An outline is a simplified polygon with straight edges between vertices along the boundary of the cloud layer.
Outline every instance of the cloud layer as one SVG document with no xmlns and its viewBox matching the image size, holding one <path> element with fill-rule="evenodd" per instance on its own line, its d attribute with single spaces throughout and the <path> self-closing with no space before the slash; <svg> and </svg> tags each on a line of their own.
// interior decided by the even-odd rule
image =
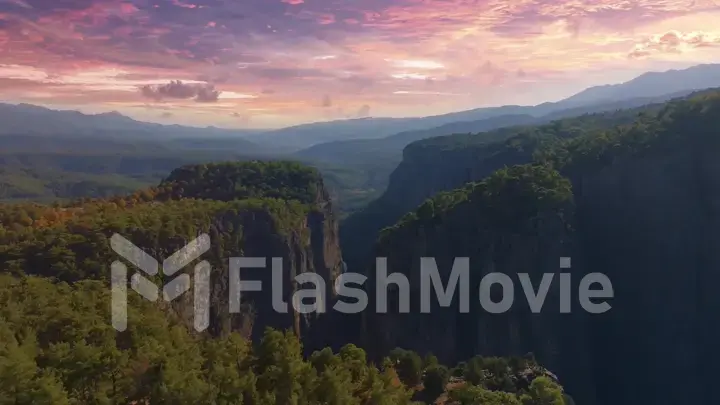
<svg viewBox="0 0 720 405">
<path fill-rule="evenodd" d="M 718 60 L 720 30 L 716 29 L 720 11 L 720 2 L 709 0 L 371 0 L 356 1 L 319 0 L 0 0 L 0 89 L 5 100 L 67 106 L 89 110 L 116 110 L 145 119 L 176 120 L 184 124 L 240 126 L 250 122 L 262 126 L 286 125 L 313 120 L 389 115 L 401 116 L 431 114 L 486 105 L 539 102 L 559 98 L 590 85 L 624 80 L 642 71 Z"/>
<path fill-rule="evenodd" d="M 670 31 L 666 33 L 652 36 L 646 40 L 636 45 L 634 49 L 630 52 L 629 56 L 633 58 L 642 58 L 658 54 L 680 54 L 702 48 L 716 47 L 720 46 L 720 35 L 702 32 L 692 32 L 684 33 L 676 31 Z"/>
</svg>

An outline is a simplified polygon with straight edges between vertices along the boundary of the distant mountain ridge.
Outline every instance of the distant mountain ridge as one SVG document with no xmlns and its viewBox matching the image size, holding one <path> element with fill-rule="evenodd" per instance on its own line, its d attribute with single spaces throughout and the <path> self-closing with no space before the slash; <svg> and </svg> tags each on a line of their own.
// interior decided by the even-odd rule
<svg viewBox="0 0 720 405">
<path fill-rule="evenodd" d="M 312 146 L 330 142 L 366 139 L 375 139 L 387 137 L 401 132 L 428 129 L 460 121 L 477 120 L 504 115 L 519 114 L 520 109 L 528 107 L 514 106 L 482 108 L 440 115 L 416 118 L 364 118 L 312 123 L 289 127 L 249 136 L 248 139 L 259 144 L 274 146 L 284 146 L 298 151 Z"/>
<path fill-rule="evenodd" d="M 470 122 L 452 122 L 435 128 L 412 131 L 406 131 L 378 139 L 358 139 L 337 141 L 319 144 L 295 153 L 293 156 L 301 160 L 313 160 L 338 164 L 358 163 L 372 161 L 380 159 L 389 159 L 396 163 L 401 160 L 403 148 L 414 141 L 430 137 L 462 132 L 481 132 L 505 126 L 510 126 L 534 123 L 538 118 L 527 114 L 518 114 L 514 115 L 503 115 Z"/>
<path fill-rule="evenodd" d="M 629 93 L 636 97 L 649 97 L 658 96 L 669 93 L 692 90 L 698 90 L 720 86 L 720 64 L 703 64 L 680 70 L 670 70 L 662 72 L 647 72 L 629 81 L 620 84 L 597 86 L 589 88 L 562 101 L 569 104 L 574 103 L 582 104 L 600 102 L 608 102 L 626 99 Z"/>
<path fill-rule="evenodd" d="M 367 118 L 306 124 L 266 132 L 248 137 L 250 141 L 271 146 L 284 146 L 297 151 L 330 142 L 385 138 L 403 132 L 428 130 L 452 123 L 478 121 L 500 116 L 519 115 L 528 115 L 540 117 L 560 111 L 592 105 L 615 102 L 632 98 L 651 98 L 720 86 L 720 64 L 703 64 L 680 70 L 670 70 L 663 72 L 649 72 L 625 83 L 592 87 L 561 101 L 543 103 L 533 106 L 509 105 L 474 109 L 433 116 L 414 118 Z"/>
<path fill-rule="evenodd" d="M 323 143 L 297 152 L 293 155 L 299 159 L 309 161 L 320 161 L 337 164 L 365 162 L 378 159 L 390 159 L 398 163 L 402 157 L 402 151 L 405 147 L 413 142 L 434 137 L 456 134 L 484 132 L 503 127 L 543 124 L 558 119 L 581 115 L 637 107 L 649 104 L 663 102 L 690 94 L 693 90 L 689 90 L 653 97 L 642 97 L 585 105 L 586 106 L 558 110 L 556 106 L 561 103 L 546 103 L 537 107 L 522 107 L 523 113 L 495 116 L 475 121 L 454 122 L 430 129 L 403 132 L 379 139 L 360 139 Z M 541 114 L 547 111 L 553 111 L 546 114 Z"/>
<path fill-rule="evenodd" d="M 487 126 L 480 121 L 505 116 L 528 116 L 538 118 L 562 111 L 602 104 L 607 104 L 629 99 L 654 98 L 691 91 L 720 86 L 720 64 L 703 64 L 680 70 L 670 70 L 663 72 L 649 72 L 625 83 L 592 87 L 558 102 L 548 102 L 533 106 L 509 105 L 476 109 L 418 118 L 363 118 L 311 123 L 268 131 L 258 130 L 208 128 L 196 128 L 177 125 L 165 125 L 138 121 L 116 112 L 89 115 L 76 111 L 62 111 L 26 104 L 0 104 L 0 135 L 58 134 L 113 136 L 144 138 L 149 137 L 196 138 L 233 138 L 233 146 L 255 152 L 261 149 L 275 153 L 287 153 L 298 152 L 319 145 L 336 142 L 380 139 L 402 134 L 412 140 L 451 133 L 446 131 L 479 131 L 470 122 L 478 122 L 481 130 Z M 429 131 L 426 136 L 418 133 L 410 134 L 419 131 Z M 517 124 L 524 124 L 528 117 L 524 117 Z M 308 153 L 300 152 L 299 157 Z M 392 142 L 399 142 L 399 137 Z"/>
<path fill-rule="evenodd" d="M 108 135 L 118 131 L 125 131 L 128 136 L 134 133 L 141 135 L 146 132 L 178 138 L 191 136 L 244 137 L 262 132 L 261 130 L 225 129 L 210 127 L 205 128 L 176 125 L 166 125 L 135 120 L 116 111 L 96 114 L 87 114 L 73 110 L 57 110 L 29 104 L 14 104 L 0 103 L 0 135 L 9 134 L 25 134 L 46 135 L 51 132 L 55 134 L 92 135 L 98 132 L 102 132 Z"/>
</svg>

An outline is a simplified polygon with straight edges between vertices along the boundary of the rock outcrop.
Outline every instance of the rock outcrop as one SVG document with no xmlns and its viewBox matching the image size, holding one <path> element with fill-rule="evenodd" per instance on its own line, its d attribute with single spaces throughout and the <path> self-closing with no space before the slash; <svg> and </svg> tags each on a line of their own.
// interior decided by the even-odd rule
<svg viewBox="0 0 720 405">
<path fill-rule="evenodd" d="M 267 328 L 291 329 L 311 347 L 322 333 L 314 328 L 323 313 L 300 314 L 293 305 L 293 296 L 301 287 L 294 278 L 304 273 L 315 273 L 325 282 L 324 297 L 326 305 L 334 299 L 334 283 L 343 266 L 338 236 L 338 228 L 329 194 L 320 176 L 315 170 L 300 166 L 288 168 L 272 169 L 278 163 L 251 163 L 222 166 L 212 165 L 207 170 L 197 166 L 184 167 L 174 172 L 163 182 L 171 199 L 180 194 L 185 198 L 210 198 L 223 201 L 232 201 L 237 198 L 277 197 L 285 199 L 279 209 L 265 204 L 250 209 L 219 212 L 208 229 L 214 245 L 211 261 L 215 263 L 212 279 L 211 322 L 213 334 L 220 334 L 232 330 L 241 332 L 247 337 L 257 341 Z M 243 292 L 239 313 L 230 313 L 230 283 L 234 282 L 229 271 L 230 257 L 263 258 L 265 268 L 244 268 L 240 270 L 240 280 L 261 282 L 262 290 Z M 190 297 L 175 307 L 187 317 L 192 311 L 192 302 Z M 288 210 L 281 206 L 288 201 L 297 201 L 301 203 Z M 281 271 L 274 277 L 274 261 L 281 262 Z M 269 183 L 269 187 L 255 185 L 254 182 Z M 256 170 L 253 166 L 264 167 L 271 167 L 266 170 Z"/>
<path fill-rule="evenodd" d="M 259 338 L 267 327 L 293 330 L 312 347 L 312 334 L 323 335 L 313 329 L 321 314 L 299 314 L 292 305 L 292 296 L 301 287 L 294 278 L 302 273 L 315 273 L 326 282 L 326 300 L 332 300 L 334 282 L 343 267 L 338 237 L 338 226 L 329 196 L 318 171 L 298 164 L 285 162 L 247 162 L 185 166 L 174 171 L 158 187 L 140 191 L 130 196 L 83 201 L 59 208 L 47 207 L 37 209 L 51 212 L 47 217 L 61 219 L 50 225 L 33 224 L 0 249 L 0 272 L 39 275 L 69 282 L 91 279 L 110 279 L 110 263 L 121 258 L 112 250 L 108 239 L 117 233 L 161 262 L 200 234 L 209 234 L 211 247 L 198 259 L 189 264 L 184 271 L 191 274 L 196 262 L 207 260 L 211 266 L 210 333 L 217 335 L 233 330 L 251 338 Z M 263 258 L 265 268 L 240 270 L 241 279 L 262 281 L 262 291 L 241 293 L 240 313 L 230 313 L 230 286 L 232 282 L 229 271 L 230 257 Z M 170 307 L 192 329 L 194 294 L 190 291 L 170 303 Z M 276 311 L 273 305 L 273 291 L 288 304 L 286 313 Z M 273 280 L 273 258 L 283 261 L 278 280 Z M 159 286 L 178 276 L 165 277 L 159 275 L 153 281 Z M 137 271 L 131 263 L 126 263 L 131 275 Z"/>
</svg>

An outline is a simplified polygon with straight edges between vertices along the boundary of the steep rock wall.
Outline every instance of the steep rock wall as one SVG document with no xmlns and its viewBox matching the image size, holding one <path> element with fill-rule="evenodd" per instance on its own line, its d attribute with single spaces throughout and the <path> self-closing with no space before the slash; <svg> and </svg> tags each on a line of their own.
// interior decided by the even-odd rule
<svg viewBox="0 0 720 405">
<path fill-rule="evenodd" d="M 717 114 L 720 109 L 720 96 L 673 105 L 657 117 L 630 127 L 574 141 L 556 150 L 554 165 L 572 182 L 572 202 L 549 211 L 508 211 L 506 218 L 518 219 L 520 225 L 504 223 L 495 229 L 487 221 L 499 214 L 473 198 L 442 207 L 443 196 L 434 197 L 434 204 L 425 204 L 380 237 L 374 253 L 388 256 L 389 270 L 407 273 L 414 291 L 419 291 L 419 257 L 436 256 L 443 278 L 449 275 L 452 258 L 469 256 L 476 279 L 491 270 L 505 273 L 515 280 L 518 272 L 558 272 L 558 258 L 571 256 L 573 284 L 586 274 L 598 272 L 609 276 L 615 291 L 611 310 L 603 314 L 585 314 L 573 295 L 573 314 L 529 314 L 525 306 L 500 316 L 479 311 L 458 316 L 457 306 L 426 313 L 371 315 L 366 319 L 367 344 L 378 352 L 397 346 L 411 348 L 453 360 L 475 354 L 520 355 L 529 350 L 556 372 L 577 403 L 602 405 L 665 404 L 714 402 L 714 366 L 719 359 L 715 346 L 720 334 L 716 318 L 720 311 L 720 297 L 715 290 L 720 283 L 720 166 L 720 143 Z M 497 192 L 515 210 L 518 195 L 512 187 Z M 545 307 L 558 308 L 552 289 Z M 372 341 L 378 330 L 383 338 Z"/>
</svg>

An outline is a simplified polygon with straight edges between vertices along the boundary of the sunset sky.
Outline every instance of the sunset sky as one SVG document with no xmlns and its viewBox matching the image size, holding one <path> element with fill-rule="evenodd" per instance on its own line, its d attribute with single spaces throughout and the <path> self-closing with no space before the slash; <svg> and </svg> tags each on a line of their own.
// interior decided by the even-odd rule
<svg viewBox="0 0 720 405">
<path fill-rule="evenodd" d="M 114 110 L 143 121 L 227 127 L 278 127 L 313 121 L 372 116 L 420 116 L 501 104 L 530 104 L 558 100 L 592 85 L 623 82 L 647 70 L 663 70 L 720 61 L 720 0 L 232 0 L 0 0 L 0 101 L 22 102 L 94 113 Z"/>
</svg>

